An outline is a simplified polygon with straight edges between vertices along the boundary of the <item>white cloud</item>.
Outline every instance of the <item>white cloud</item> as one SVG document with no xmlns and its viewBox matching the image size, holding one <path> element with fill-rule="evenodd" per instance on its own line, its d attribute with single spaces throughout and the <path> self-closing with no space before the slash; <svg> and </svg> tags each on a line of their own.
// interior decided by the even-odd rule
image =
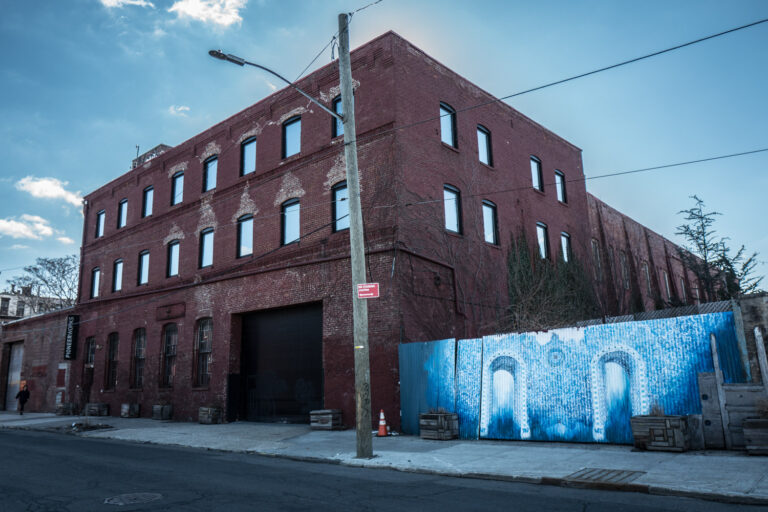
<svg viewBox="0 0 768 512">
<path fill-rule="evenodd" d="M 0 219 L 0 236 L 9 236 L 16 239 L 28 239 L 39 240 L 53 235 L 54 231 L 47 220 L 38 216 L 23 214 L 19 220 L 12 218 Z"/>
<path fill-rule="evenodd" d="M 127 5 L 131 5 L 143 7 L 147 7 L 154 8 L 154 4 L 145 0 L 100 0 L 103 6 L 110 8 L 122 8 Z"/>
<path fill-rule="evenodd" d="M 62 237 L 57 237 L 57 240 L 62 243 L 65 244 L 74 244 L 75 242 L 74 240 L 70 238 L 65 236 L 60 236 Z"/>
<path fill-rule="evenodd" d="M 30 247 L 26 245 L 20 244 L 15 244 L 11 246 L 12 251 L 13 250 L 20 250 L 29 249 Z"/>
<path fill-rule="evenodd" d="M 264 81 L 269 88 L 273 91 L 275 91 L 277 90 L 277 86 L 265 78 Z"/>
<path fill-rule="evenodd" d="M 186 117 L 187 115 L 186 113 L 190 111 L 190 107 L 182 105 L 181 106 L 171 105 L 168 110 L 169 114 L 175 116 L 179 116 Z"/>
<path fill-rule="evenodd" d="M 188 18 L 206 23 L 211 23 L 226 27 L 234 24 L 238 24 L 243 20 L 238 11 L 246 6 L 248 0 L 177 0 L 167 11 L 174 12 L 180 18 Z"/>
<path fill-rule="evenodd" d="M 19 190 L 27 192 L 36 198 L 53 199 L 62 199 L 73 206 L 80 207 L 82 204 L 82 198 L 79 193 L 66 190 L 65 187 L 69 184 L 54 178 L 39 178 L 32 176 L 27 176 L 17 182 L 15 186 Z"/>
</svg>

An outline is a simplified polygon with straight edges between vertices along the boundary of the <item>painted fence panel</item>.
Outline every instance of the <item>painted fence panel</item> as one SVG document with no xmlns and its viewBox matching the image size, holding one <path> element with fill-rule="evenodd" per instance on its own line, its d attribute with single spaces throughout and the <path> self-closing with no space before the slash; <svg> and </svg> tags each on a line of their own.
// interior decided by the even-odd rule
<svg viewBox="0 0 768 512">
<path fill-rule="evenodd" d="M 406 434 L 419 435 L 419 414 L 439 409 L 453 412 L 455 408 L 455 368 L 456 346 L 455 338 L 438 341 L 400 344 L 399 351 L 401 409 L 401 428 Z"/>
<path fill-rule="evenodd" d="M 487 336 L 480 340 L 459 340 L 456 344 L 456 371 L 426 361 L 423 356 L 436 357 L 434 351 L 422 348 L 422 366 L 430 368 L 430 379 L 440 379 L 431 388 L 448 387 L 452 381 L 456 384 L 455 411 L 459 414 L 461 438 L 519 439 L 594 442 L 631 443 L 630 415 L 649 414 L 652 404 L 659 404 L 667 414 L 695 414 L 701 412 L 696 374 L 713 370 L 709 339 L 711 332 L 717 336 L 719 354 L 738 353 L 732 312 L 720 313 L 554 330 L 546 332 Z M 447 365 L 448 340 L 442 340 L 435 349 Z M 403 424 L 412 423 L 404 407 Z"/>
</svg>

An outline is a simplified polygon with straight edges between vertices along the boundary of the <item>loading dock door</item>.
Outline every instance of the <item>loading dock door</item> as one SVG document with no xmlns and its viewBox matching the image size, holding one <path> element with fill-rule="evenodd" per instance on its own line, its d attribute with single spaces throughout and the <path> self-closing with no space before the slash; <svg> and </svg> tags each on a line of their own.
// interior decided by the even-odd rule
<svg viewBox="0 0 768 512">
<path fill-rule="evenodd" d="M 322 304 L 312 304 L 271 310 L 249 314 L 243 317 L 242 358 L 243 412 L 241 416 L 250 421 L 278 421 L 296 423 L 309 423 L 309 410 L 321 409 L 323 405 L 322 328 Z"/>
<path fill-rule="evenodd" d="M 15 343 L 11 345 L 9 361 L 7 389 L 5 404 L 6 411 L 17 411 L 17 405 L 16 396 L 20 389 L 20 383 L 23 353 L 23 343 Z"/>
</svg>

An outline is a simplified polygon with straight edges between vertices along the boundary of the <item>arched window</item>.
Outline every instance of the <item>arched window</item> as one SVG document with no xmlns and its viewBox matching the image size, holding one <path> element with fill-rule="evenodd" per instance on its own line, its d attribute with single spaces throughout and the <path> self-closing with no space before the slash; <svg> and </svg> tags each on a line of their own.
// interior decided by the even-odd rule
<svg viewBox="0 0 768 512">
<path fill-rule="evenodd" d="M 346 181 L 342 181 L 332 187 L 332 207 L 333 229 L 334 232 L 349 229 L 350 224 L 348 192 Z"/>
<path fill-rule="evenodd" d="M 254 172 L 256 168 L 256 137 L 251 137 L 242 142 L 241 147 L 241 154 L 240 177 Z"/>
<path fill-rule="evenodd" d="M 183 200 L 184 174 L 181 170 L 173 175 L 172 179 L 171 196 L 171 205 L 180 204 Z"/>
<path fill-rule="evenodd" d="M 451 185 L 446 184 L 444 187 L 444 203 L 445 225 L 445 229 L 451 232 L 460 234 L 462 231 L 461 204 L 460 193 L 459 189 Z"/>
<path fill-rule="evenodd" d="M 218 160 L 217 156 L 213 156 L 204 161 L 203 180 L 203 192 L 207 192 L 216 188 L 217 180 L 217 166 Z"/>
<path fill-rule="evenodd" d="M 454 148 L 458 147 L 456 128 L 456 110 L 446 103 L 440 101 L 439 115 L 440 113 L 440 133 L 442 142 Z"/>
<path fill-rule="evenodd" d="M 194 385 L 198 387 L 203 387 L 208 386 L 210 379 L 210 369 L 212 348 L 213 323 L 212 318 L 204 318 L 199 320 L 196 331 L 195 348 L 195 366 Z"/>
<path fill-rule="evenodd" d="M 282 158 L 287 158 L 300 152 L 301 146 L 301 116 L 294 116 L 284 122 L 282 126 Z"/>
<path fill-rule="evenodd" d="M 165 387 L 169 387 L 173 386 L 175 371 L 176 356 L 178 341 L 178 326 L 174 323 L 170 323 L 163 326 L 162 345 L 161 380 L 161 386 Z"/>
<path fill-rule="evenodd" d="M 105 372 L 105 389 L 111 390 L 115 389 L 117 381 L 118 350 L 119 340 L 119 336 L 117 332 L 113 332 L 108 335 L 107 346 L 107 356 Z"/>
<path fill-rule="evenodd" d="M 300 238 L 300 203 L 298 199 L 291 199 L 284 202 L 281 207 L 281 245 L 286 245 L 294 242 L 298 242 Z"/>
<path fill-rule="evenodd" d="M 332 120 L 332 137 L 340 136 L 344 134 L 343 126 L 343 122 L 337 118 L 333 117 Z M 337 96 L 332 102 L 332 110 L 339 115 L 343 115 L 343 106 L 341 96 Z"/>
<path fill-rule="evenodd" d="M 131 383 L 131 387 L 138 389 L 143 387 L 143 379 L 145 363 L 146 337 L 146 330 L 143 328 L 138 328 L 134 330 L 133 339 Z"/>
</svg>

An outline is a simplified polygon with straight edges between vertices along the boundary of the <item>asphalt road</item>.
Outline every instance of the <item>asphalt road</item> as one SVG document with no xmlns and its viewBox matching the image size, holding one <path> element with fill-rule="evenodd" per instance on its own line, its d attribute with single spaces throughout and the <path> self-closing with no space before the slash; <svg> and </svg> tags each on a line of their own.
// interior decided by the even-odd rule
<svg viewBox="0 0 768 512">
<path fill-rule="evenodd" d="M 361 469 L 328 464 L 302 462 L 251 455 L 83 438 L 69 435 L 28 431 L 0 430 L 0 511 L 121 511 L 148 510 L 184 511 L 258 511 L 269 510 L 302 511 L 352 511 L 365 510 L 424 511 L 479 510 L 524 512 L 529 511 L 629 512 L 650 511 L 764 511 L 767 507 L 730 505 L 689 499 L 616 492 L 560 488 L 550 486 L 445 477 L 383 470 Z"/>
</svg>

